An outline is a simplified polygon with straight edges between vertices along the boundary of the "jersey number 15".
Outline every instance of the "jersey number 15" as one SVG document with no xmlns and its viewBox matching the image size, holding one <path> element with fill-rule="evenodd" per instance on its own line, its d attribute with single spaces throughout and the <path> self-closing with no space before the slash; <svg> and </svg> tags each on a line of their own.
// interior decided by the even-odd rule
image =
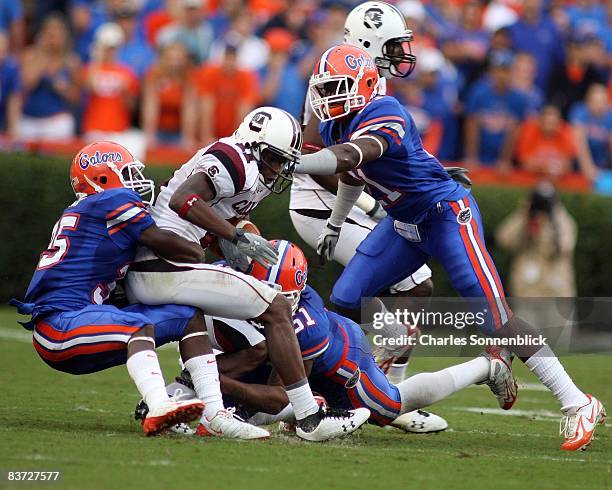
<svg viewBox="0 0 612 490">
<path fill-rule="evenodd" d="M 62 233 L 66 231 L 71 230 L 76 230 L 79 220 L 79 215 L 69 213 L 62 216 L 56 223 L 53 229 L 51 240 L 47 249 L 41 254 L 37 269 L 47 269 L 61 262 L 66 255 L 70 247 L 70 238 Z"/>
</svg>

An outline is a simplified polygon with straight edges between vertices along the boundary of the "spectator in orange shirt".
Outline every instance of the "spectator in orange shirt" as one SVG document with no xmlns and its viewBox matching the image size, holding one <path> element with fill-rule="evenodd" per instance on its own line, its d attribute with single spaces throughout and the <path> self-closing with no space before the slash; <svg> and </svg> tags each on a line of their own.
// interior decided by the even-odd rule
<svg viewBox="0 0 612 490">
<path fill-rule="evenodd" d="M 255 73 L 250 71 L 241 69 L 237 61 L 237 47 L 228 43 L 223 59 L 219 65 L 205 65 L 195 73 L 194 78 L 197 93 L 200 97 L 200 139 L 203 144 L 208 144 L 217 139 L 231 135 L 245 115 L 256 106 L 258 82 Z"/>
<path fill-rule="evenodd" d="M 123 31 L 117 24 L 108 23 L 101 26 L 96 32 L 92 55 L 92 61 L 84 69 L 84 84 L 88 97 L 85 106 L 82 127 L 86 139 L 111 139 L 125 145 L 133 152 L 140 154 L 144 153 L 144 138 L 129 131 L 131 127 L 132 115 L 139 89 L 138 80 L 130 68 L 116 61 L 117 50 L 124 41 Z"/>
<path fill-rule="evenodd" d="M 188 84 L 188 72 L 191 67 L 191 63 L 187 49 L 183 44 L 176 42 L 164 46 L 161 50 L 159 61 L 150 69 L 145 78 L 143 90 L 141 117 L 141 123 L 148 144 L 155 144 L 159 143 L 172 144 L 182 143 L 189 147 L 193 146 L 194 124 L 195 113 L 190 93 L 193 89 Z"/>
<path fill-rule="evenodd" d="M 524 169 L 554 177 L 562 176 L 571 170 L 572 161 L 576 156 L 576 148 L 571 127 L 562 120 L 560 111 L 556 106 L 548 105 L 543 108 L 539 116 L 532 118 L 525 122 L 520 130 L 516 154 L 520 166 Z"/>
</svg>

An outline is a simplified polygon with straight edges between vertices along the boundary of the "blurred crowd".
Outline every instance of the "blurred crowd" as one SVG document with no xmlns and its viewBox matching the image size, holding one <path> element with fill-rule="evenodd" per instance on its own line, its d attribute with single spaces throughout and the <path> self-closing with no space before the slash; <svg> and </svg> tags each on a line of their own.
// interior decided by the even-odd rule
<svg viewBox="0 0 612 490">
<path fill-rule="evenodd" d="M 313 0 L 0 0 L 0 124 L 10 142 L 109 138 L 140 149 L 173 144 L 190 150 L 232 133 L 241 117 L 256 105 L 275 105 L 300 118 L 311 70 L 317 57 L 328 47 L 342 41 L 345 16 L 357 2 Z M 555 178 L 576 170 L 593 182 L 611 170 L 612 122 L 610 70 L 612 66 L 612 1 L 578 0 L 403 0 L 394 2 L 414 32 L 413 52 L 417 55 L 417 69 L 409 78 L 392 80 L 388 88 L 411 112 L 428 150 L 446 161 L 463 161 L 470 165 L 495 167 L 504 172 L 516 166 Z"/>
</svg>

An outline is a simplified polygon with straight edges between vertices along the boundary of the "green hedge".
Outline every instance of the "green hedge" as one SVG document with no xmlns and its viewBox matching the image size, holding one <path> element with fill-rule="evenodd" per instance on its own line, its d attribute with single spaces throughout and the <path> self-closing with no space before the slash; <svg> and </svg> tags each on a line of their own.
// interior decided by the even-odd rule
<svg viewBox="0 0 612 490">
<path fill-rule="evenodd" d="M 68 182 L 68 160 L 20 154 L 2 154 L 0 158 L 0 179 L 4 190 L 0 195 L 1 210 L 0 229 L 2 236 L 0 243 L 0 262 L 1 268 L 0 299 L 4 304 L 10 297 L 23 295 L 40 252 L 48 242 L 52 227 L 62 210 L 75 199 Z M 579 295 L 584 296 L 612 296 L 612 199 L 588 195 L 566 194 L 561 197 L 579 225 L 579 238 L 576 253 L 576 265 Z M 252 217 L 268 238 L 287 238 L 299 244 L 309 256 L 311 269 L 309 281 L 324 294 L 328 294 L 335 278 L 341 269 L 335 265 L 323 268 L 318 265 L 311 250 L 299 239 L 292 226 L 288 214 L 288 193 L 268 199 L 255 210 Z M 495 225 L 515 208 L 526 191 L 508 188 L 483 186 L 474 190 L 482 213 L 487 233 L 487 242 L 502 276 L 508 271 L 510 256 L 496 248 L 492 236 Z M 431 264 L 434 271 L 435 295 L 454 295 L 443 272 L 436 264 Z M 171 168 L 151 167 L 146 171 L 159 183 L 171 173 Z"/>
</svg>

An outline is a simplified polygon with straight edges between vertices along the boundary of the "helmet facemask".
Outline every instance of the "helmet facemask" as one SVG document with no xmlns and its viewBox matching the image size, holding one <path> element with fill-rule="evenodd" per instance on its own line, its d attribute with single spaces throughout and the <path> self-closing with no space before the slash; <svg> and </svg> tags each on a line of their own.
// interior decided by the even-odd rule
<svg viewBox="0 0 612 490">
<path fill-rule="evenodd" d="M 309 96 L 311 105 L 314 113 L 321 121 L 327 121 L 343 117 L 358 109 L 362 108 L 367 102 L 363 95 L 358 94 L 358 81 L 363 75 L 363 69 L 360 69 L 357 79 L 349 75 L 332 75 L 328 72 L 311 76 L 309 84 Z"/>
<path fill-rule="evenodd" d="M 295 314 L 298 309 L 302 291 L 298 290 L 288 291 L 283 291 L 282 286 L 276 283 L 264 280 L 260 280 L 265 284 L 271 288 L 278 292 L 288 299 L 291 305 L 292 314 Z"/>
<path fill-rule="evenodd" d="M 390 39 L 383 44 L 382 51 L 383 57 L 375 57 L 375 62 L 379 70 L 383 76 L 387 73 L 395 77 L 404 78 L 410 75 L 413 71 L 416 65 L 416 56 L 412 54 L 411 43 L 413 37 L 411 33 L 407 33 L 407 36 Z"/>
<path fill-rule="evenodd" d="M 139 161 L 133 161 L 123 166 L 118 173 L 123 186 L 134 191 L 139 194 L 144 204 L 151 205 L 154 200 L 155 194 L 155 186 L 154 181 L 145 177 L 142 171 L 145 167 L 143 163 Z"/>
<path fill-rule="evenodd" d="M 251 153 L 256 159 L 260 168 L 260 182 L 274 194 L 280 194 L 289 187 L 292 182 L 293 173 L 298 160 L 300 153 L 298 149 L 292 148 L 290 152 L 284 151 L 272 145 L 265 143 L 258 143 L 251 146 Z M 262 172 L 262 168 L 268 169 L 275 177 L 273 181 L 266 181 Z"/>
</svg>

